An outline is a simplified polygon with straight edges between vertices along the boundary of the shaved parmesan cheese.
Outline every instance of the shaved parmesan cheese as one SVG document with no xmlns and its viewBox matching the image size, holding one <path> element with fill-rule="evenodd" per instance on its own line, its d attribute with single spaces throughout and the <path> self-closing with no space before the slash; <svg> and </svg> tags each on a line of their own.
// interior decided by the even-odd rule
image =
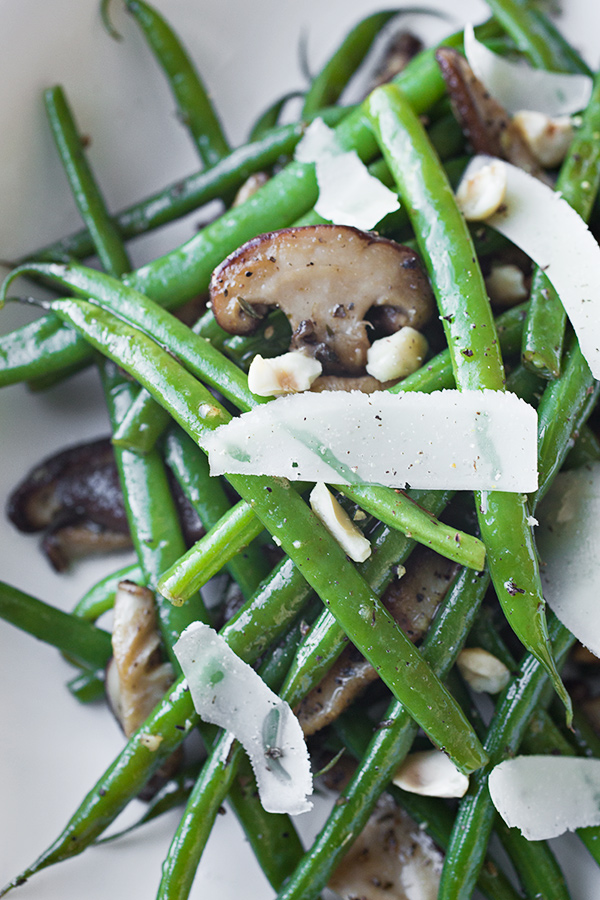
<svg viewBox="0 0 600 900">
<path fill-rule="evenodd" d="M 475 37 L 472 25 L 466 25 L 464 32 L 465 55 L 473 71 L 493 97 L 511 113 L 526 109 L 543 112 L 551 116 L 567 115 L 584 109 L 589 101 L 592 89 L 592 79 L 584 74 L 557 73 L 531 67 L 525 63 L 511 61 L 492 52 Z"/>
<path fill-rule="evenodd" d="M 296 148 L 295 160 L 305 163 L 315 163 L 316 176 L 319 190 L 319 196 L 314 209 L 322 218 L 339 225 L 352 226 L 362 230 L 370 230 L 386 216 L 399 208 L 398 196 L 369 173 L 355 151 L 344 151 L 332 130 L 320 119 L 316 119 L 310 125 Z"/>
<path fill-rule="evenodd" d="M 195 708 L 203 720 L 227 729 L 241 742 L 249 757 L 255 774 L 262 806 L 269 812 L 295 815 L 312 809 L 312 803 L 305 798 L 313 791 L 308 753 L 300 725 L 288 704 L 271 691 L 255 670 L 236 655 L 223 638 L 207 625 L 195 621 L 184 631 L 173 649 L 187 681 Z"/>
<path fill-rule="evenodd" d="M 254 409 L 207 435 L 202 443 L 208 453 L 212 475 L 228 473 L 277 475 L 294 480 L 321 481 L 330 484 L 374 483 L 403 488 L 407 485 L 429 489 L 533 491 L 537 483 L 537 414 L 533 408 L 513 394 L 493 391 L 463 391 L 449 390 L 427 394 L 412 392 L 394 394 L 382 391 L 372 393 L 328 391 L 291 395 Z"/>
<path fill-rule="evenodd" d="M 596 656 L 600 655 L 600 624 L 598 598 L 598 585 L 600 577 L 600 531 L 598 527 L 600 512 L 600 462 L 592 465 L 558 474 L 547 496 L 539 507 L 538 517 L 540 522 L 537 532 L 538 547 L 543 564 L 541 570 L 544 594 L 550 607 L 563 624 Z"/>
<path fill-rule="evenodd" d="M 495 807 L 509 827 L 518 827 L 528 840 L 546 840 L 581 827 L 600 825 L 600 760 L 574 757 L 540 756 L 520 756 L 501 763 L 492 770 L 489 777 L 489 790 Z"/>
<path fill-rule="evenodd" d="M 519 247 L 542 269 L 556 290 L 576 333 L 583 354 L 595 378 L 600 378 L 600 247 L 583 220 L 558 193 L 521 169 L 505 162 L 507 185 L 504 203 L 501 210 L 487 219 L 487 223 Z M 472 165 L 477 169 L 492 158 L 478 155 L 467 168 L 466 177 Z"/>
<path fill-rule="evenodd" d="M 371 546 L 358 527 L 354 525 L 345 511 L 328 489 L 325 484 L 319 482 L 312 491 L 309 498 L 310 505 L 314 512 L 352 560 L 363 563 L 371 554 Z"/>
<path fill-rule="evenodd" d="M 446 754 L 439 750 L 433 750 L 409 754 L 396 771 L 392 779 L 395 785 L 406 791 L 425 796 L 432 796 L 444 798 L 461 797 L 466 793 L 469 783 L 468 777 L 459 771 Z"/>
</svg>

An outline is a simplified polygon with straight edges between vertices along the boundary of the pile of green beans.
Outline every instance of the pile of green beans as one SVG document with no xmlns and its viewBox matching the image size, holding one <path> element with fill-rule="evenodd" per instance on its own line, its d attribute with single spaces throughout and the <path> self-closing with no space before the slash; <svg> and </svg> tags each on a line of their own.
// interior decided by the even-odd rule
<svg viewBox="0 0 600 900">
<path fill-rule="evenodd" d="M 98 370 L 111 425 L 117 468 L 137 561 L 91 586 L 69 615 L 7 584 L 0 583 L 0 618 L 57 648 L 78 671 L 70 690 L 83 701 L 99 698 L 111 649 L 110 635 L 95 622 L 112 607 L 120 580 L 131 579 L 154 591 L 164 656 L 174 667 L 172 688 L 97 781 L 54 842 L 1 892 L 0 897 L 44 868 L 77 855 L 95 842 L 196 728 L 204 745 L 201 758 L 162 788 L 134 828 L 178 805 L 185 806 L 163 865 L 158 898 L 186 900 L 219 809 L 228 799 L 278 900 L 316 900 L 387 789 L 445 851 L 440 900 L 468 900 L 476 887 L 493 900 L 512 900 L 521 895 L 567 900 L 570 895 L 559 866 L 545 842 L 530 844 L 497 820 L 486 782 L 493 766 L 522 749 L 529 753 L 598 755 L 600 743 L 562 683 L 561 670 L 575 639 L 552 615 L 547 619 L 530 519 L 559 469 L 600 460 L 600 443 L 586 423 L 597 403 L 598 389 L 543 272 L 534 272 L 530 303 L 493 317 L 478 258 L 497 246 L 472 234 L 454 200 L 453 187 L 469 151 L 448 110 L 445 88 L 432 48 L 419 53 L 395 79 L 355 107 L 340 106 L 340 97 L 376 38 L 397 12 L 381 11 L 360 21 L 303 91 L 299 122 L 278 124 L 290 94 L 275 102 L 257 121 L 246 146 L 231 148 L 200 75 L 169 23 L 145 1 L 126 0 L 126 6 L 165 76 L 201 164 L 200 171 L 115 215 L 108 211 L 64 93 L 58 85 L 44 93 L 48 121 L 84 228 L 27 256 L 3 282 L 0 303 L 20 276 L 45 285 L 53 296 L 19 298 L 44 308 L 40 319 L 0 338 L 0 386 L 26 381 L 39 390 L 93 362 Z M 207 310 L 191 328 L 173 313 L 207 286 L 212 271 L 233 249 L 262 232 L 321 220 L 312 209 L 319 193 L 313 166 L 293 161 L 294 150 L 308 123 L 320 115 L 332 126 L 343 149 L 355 150 L 377 178 L 396 188 L 403 209 L 384 228 L 419 249 L 432 284 L 447 346 L 390 391 L 512 390 L 538 408 L 539 490 L 531 496 L 498 492 L 476 493 L 473 503 L 448 491 L 394 490 L 374 485 L 333 486 L 348 510 L 361 509 L 373 556 L 356 566 L 312 511 L 306 499 L 308 486 L 265 476 L 210 477 L 202 446 L 206 433 L 267 401 L 248 390 L 247 361 L 254 353 L 287 346 L 290 328 L 277 313 L 251 338 L 230 338 Z M 220 628 L 221 637 L 293 708 L 318 686 L 351 641 L 381 677 L 375 699 L 388 705 L 377 728 L 367 703 L 360 701 L 327 730 L 324 745 L 354 758 L 354 772 L 313 844 L 305 851 L 290 818 L 263 811 L 249 762 L 235 736 L 199 721 L 172 647 L 193 620 L 217 625 L 216 613 L 206 607 L 200 590 L 217 574 L 239 594 L 241 606 Z M 420 647 L 414 646 L 382 603 L 384 591 L 420 543 L 454 561 L 457 571 Z M 573 72 L 590 71 L 543 14 L 516 0 L 488 0 L 492 18 L 476 30 L 480 39 L 522 54 L 536 67 Z M 455 808 L 389 787 L 420 731 L 470 777 L 470 789 Z M 600 181 L 600 79 L 596 79 L 593 96 L 556 185 L 584 220 L 590 218 Z M 126 242 L 218 198 L 226 211 L 182 246 L 133 271 Z M 464 644 L 487 648 L 513 673 L 486 726 L 454 666 Z M 174 478 L 202 521 L 206 534 L 186 550 L 169 478 Z M 248 176 L 265 168 L 273 177 L 241 206 L 231 201 Z M 513 864 L 519 888 L 487 854 L 493 829 Z M 600 828 L 577 832 L 588 851 L 600 864 Z M 505 615 L 505 638 L 490 625 L 494 599 Z M 108 0 L 102 0 L 102 19 L 114 38 Z M 507 646 L 517 637 L 525 654 L 519 663 Z M 266 543 L 279 547 L 279 562 L 264 552 Z M 460 32 L 443 42 L 462 49 Z M 103 272 L 84 264 L 96 254 Z M 148 750 L 148 737 L 158 737 L 157 749 Z"/>
</svg>

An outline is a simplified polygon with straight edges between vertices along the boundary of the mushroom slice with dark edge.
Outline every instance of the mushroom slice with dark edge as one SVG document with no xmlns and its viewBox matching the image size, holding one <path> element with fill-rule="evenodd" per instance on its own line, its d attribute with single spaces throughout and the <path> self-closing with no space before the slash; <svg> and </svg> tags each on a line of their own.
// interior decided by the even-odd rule
<svg viewBox="0 0 600 900">
<path fill-rule="evenodd" d="M 286 315 L 293 331 L 290 349 L 302 351 L 320 361 L 325 374 L 363 375 L 369 346 L 365 316 L 371 307 L 388 307 L 396 329 L 407 324 L 419 330 L 432 315 L 434 303 L 430 285 L 418 257 L 413 250 L 386 239 L 351 227 L 324 224 L 286 229 L 261 235 L 243 245 L 221 263 L 213 273 L 210 290 L 212 308 L 219 325 L 232 334 L 252 333 L 271 306 L 278 306 Z"/>
<path fill-rule="evenodd" d="M 169 688 L 173 681 L 173 671 L 170 663 L 163 661 L 157 624 L 154 593 L 149 589 L 129 581 L 120 581 L 116 592 L 112 636 L 113 656 L 107 671 L 107 692 L 112 709 L 128 738 L 140 726 Z"/>
<path fill-rule="evenodd" d="M 547 177 L 524 140 L 519 129 L 513 122 L 508 112 L 489 93 L 474 73 L 466 59 L 455 49 L 448 47 L 440 47 L 436 52 L 436 58 L 446 84 L 454 113 L 458 122 L 476 154 L 485 154 L 505 159 L 529 173 L 545 181 Z"/>
<path fill-rule="evenodd" d="M 455 564 L 426 547 L 419 547 L 411 554 L 406 573 L 392 581 L 381 600 L 414 644 L 424 636 L 439 604 L 445 595 L 457 568 Z M 378 677 L 378 673 L 353 645 L 349 645 L 317 686 L 301 702 L 295 710 L 306 736 L 310 736 L 332 722 Z"/>
<path fill-rule="evenodd" d="M 364 829 L 342 860 L 329 882 L 328 887 L 345 900 L 415 900 L 437 900 L 443 855 L 433 842 L 409 816 L 396 805 L 390 794 L 384 793 L 380 798 Z"/>
<path fill-rule="evenodd" d="M 64 518 L 67 511 L 75 517 L 89 519 L 113 531 L 128 533 L 128 528 L 112 446 L 107 437 L 95 441 L 70 447 L 44 460 L 32 469 L 9 497 L 7 512 L 10 519 L 19 530 L 26 532 L 35 532 L 55 523 L 59 517 Z"/>
<path fill-rule="evenodd" d="M 107 553 L 129 549 L 132 545 L 119 477 L 112 444 L 109 438 L 103 438 L 95 441 L 70 447 L 44 460 L 30 471 L 9 497 L 7 509 L 8 517 L 19 530 L 29 533 L 47 529 L 42 544 L 42 550 L 57 571 L 65 571 L 72 561 L 94 554 Z M 203 530 L 199 517 L 174 478 L 169 478 L 186 543 L 189 547 L 202 536 Z"/>
<path fill-rule="evenodd" d="M 122 532 L 109 529 L 88 520 L 81 520 L 72 523 L 60 524 L 55 524 L 45 533 L 41 545 L 42 550 L 56 571 L 61 572 L 67 571 L 70 565 L 78 559 L 86 558 L 92 555 L 113 553 L 127 550 L 132 547 L 132 542 L 128 531 Z"/>
<path fill-rule="evenodd" d="M 174 676 L 171 664 L 163 661 L 156 615 L 154 594 L 150 589 L 127 580 L 119 583 L 115 597 L 112 639 L 113 655 L 106 669 L 106 693 L 109 704 L 126 737 L 130 735 L 139 728 L 173 683 Z M 179 766 L 182 758 L 181 747 L 166 759 L 141 792 L 139 798 L 147 801 L 174 773 Z M 160 747 L 160 737 L 148 734 L 146 747 L 151 753 Z"/>
</svg>

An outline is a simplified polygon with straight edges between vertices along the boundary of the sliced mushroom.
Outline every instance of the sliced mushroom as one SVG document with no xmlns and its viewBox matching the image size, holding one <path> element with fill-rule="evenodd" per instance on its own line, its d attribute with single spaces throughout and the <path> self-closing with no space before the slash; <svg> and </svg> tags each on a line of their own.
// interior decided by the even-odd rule
<svg viewBox="0 0 600 900">
<path fill-rule="evenodd" d="M 524 139 L 519 129 L 513 122 L 509 114 L 488 92 L 482 83 L 474 74 L 466 59 L 455 48 L 441 47 L 436 51 L 436 58 L 447 86 L 454 113 L 463 131 L 477 154 L 485 154 L 505 159 L 535 176 L 546 180 L 545 174 Z"/>
<path fill-rule="evenodd" d="M 414 821 L 396 805 L 390 794 L 383 794 L 377 804 L 364 829 L 342 860 L 329 882 L 328 887 L 345 900 L 424 900 L 436 900 L 438 895 L 443 855 L 433 842 Z"/>
<path fill-rule="evenodd" d="M 106 438 L 68 448 L 46 459 L 33 469 L 9 497 L 7 512 L 10 519 L 20 531 L 33 532 L 47 527 L 68 512 L 79 518 L 87 518 L 114 531 L 127 533 L 128 529 L 119 480 L 114 461 L 114 454 L 110 440 Z"/>
<path fill-rule="evenodd" d="M 129 581 L 121 581 L 118 586 L 115 598 L 112 638 L 113 656 L 107 677 L 107 690 L 111 707 L 123 729 L 127 738 L 142 724 L 173 682 L 173 670 L 169 663 L 163 662 L 155 610 L 155 600 L 153 592 L 147 588 Z"/>
<path fill-rule="evenodd" d="M 423 49 L 423 43 L 420 38 L 408 31 L 402 31 L 393 35 L 384 51 L 383 58 L 375 71 L 371 90 L 378 86 L 389 82 L 406 67 L 413 57 Z"/>
<path fill-rule="evenodd" d="M 456 565 L 426 547 L 418 547 L 411 556 L 405 574 L 391 582 L 383 597 L 384 604 L 412 642 L 416 642 L 424 636 L 439 604 L 443 598 L 456 571 Z M 305 735 L 312 735 L 336 719 L 366 687 L 378 678 L 377 672 L 353 645 L 349 645 L 323 679 L 301 702 L 296 711 Z"/>
<path fill-rule="evenodd" d="M 68 448 L 46 459 L 32 470 L 10 495 L 7 508 L 8 517 L 19 530 L 29 533 L 47 529 L 42 545 L 42 549 L 56 570 L 64 572 L 72 561 L 92 554 L 107 553 L 132 547 L 118 472 L 110 439 L 104 438 L 96 441 Z M 204 533 L 198 516 L 175 480 L 171 478 L 171 485 L 186 543 L 190 546 Z"/>
<path fill-rule="evenodd" d="M 369 394 L 384 389 L 392 385 L 394 382 L 381 382 L 369 375 L 354 377 L 344 377 L 332 375 L 321 376 L 315 380 L 311 386 L 310 390 L 314 392 L 328 391 L 332 390 L 353 391 L 357 390 Z"/>
<path fill-rule="evenodd" d="M 44 536 L 41 546 L 44 553 L 56 571 L 63 572 L 76 560 L 99 554 L 105 554 L 127 550 L 131 548 L 132 544 L 129 532 L 120 532 L 111 530 L 88 520 L 85 520 L 70 524 L 58 524 L 50 528 Z"/>
<path fill-rule="evenodd" d="M 293 334 L 290 349 L 302 350 L 321 362 L 325 374 L 359 375 L 364 373 L 369 345 L 365 315 L 372 306 L 391 308 L 397 328 L 406 324 L 419 329 L 430 319 L 434 306 L 431 289 L 418 257 L 412 250 L 376 235 L 345 226 L 318 225 L 285 229 L 261 235 L 240 247 L 214 270 L 210 290 L 212 309 L 219 324 L 231 334 L 253 333 L 271 305 L 281 307 L 290 322 Z"/>
<path fill-rule="evenodd" d="M 112 638 L 113 654 L 106 671 L 106 691 L 109 704 L 124 733 L 128 737 L 139 728 L 173 683 L 174 677 L 170 663 L 163 662 L 155 609 L 155 600 L 153 592 L 147 588 L 129 581 L 121 581 L 118 586 L 115 597 Z M 163 784 L 175 773 L 182 759 L 182 751 L 179 747 L 161 765 L 139 795 L 140 799 L 148 801 Z M 141 735 L 141 741 L 152 753 L 159 749 L 162 740 L 160 735 L 148 734 L 145 739 Z"/>
</svg>

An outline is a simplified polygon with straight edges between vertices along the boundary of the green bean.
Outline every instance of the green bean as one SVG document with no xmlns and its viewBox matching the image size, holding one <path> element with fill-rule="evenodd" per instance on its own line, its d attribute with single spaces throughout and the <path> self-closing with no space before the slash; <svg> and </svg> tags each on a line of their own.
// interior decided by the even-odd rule
<svg viewBox="0 0 600 900">
<path fill-rule="evenodd" d="M 325 608 L 299 646 L 293 662 L 288 670 L 281 694 L 293 707 L 311 690 L 318 684 L 348 643 L 348 639 L 330 612 Z M 415 541 L 380 524 L 369 537 L 374 552 L 360 567 L 362 574 L 377 594 L 381 595 L 392 578 L 395 567 L 406 563 L 415 546 Z M 440 514 L 449 501 L 450 493 L 415 491 L 412 497 L 425 509 Z"/>
<path fill-rule="evenodd" d="M 89 669 L 97 670 L 105 667 L 112 653 L 110 635 L 105 631 L 96 627 L 93 623 L 84 621 L 78 617 L 60 610 L 35 598 L 4 582 L 0 582 L 0 617 L 29 634 L 57 648 L 81 665 Z"/>
<path fill-rule="evenodd" d="M 577 51 L 558 30 L 549 17 L 539 8 L 527 5 L 527 12 L 530 20 L 529 29 L 536 29 L 548 46 L 552 48 L 553 56 L 552 68 L 558 71 L 569 72 L 593 76 L 593 72 Z"/>
<path fill-rule="evenodd" d="M 494 826 L 502 845 L 509 856 L 517 872 L 519 879 L 525 890 L 526 897 L 531 900 L 542 897 L 546 900 L 570 900 L 570 894 L 564 876 L 554 855 L 546 842 L 526 840 L 516 828 L 509 828 L 497 816 Z"/>
<path fill-rule="evenodd" d="M 0 337 L 0 386 L 4 386 L 43 377 L 85 364 L 90 358 L 89 349 L 81 338 L 72 330 L 59 323 L 54 316 L 47 315 Z"/>
<path fill-rule="evenodd" d="M 160 591 L 173 602 L 182 603 L 202 587 L 211 578 L 229 563 L 263 531 L 262 523 L 257 519 L 250 505 L 244 501 L 240 501 L 228 510 L 215 525 L 188 551 L 162 573 L 159 584 Z"/>
<path fill-rule="evenodd" d="M 358 23 L 346 36 L 341 44 L 313 80 L 306 94 L 302 112 L 303 117 L 315 114 L 321 109 L 336 103 L 350 80 L 362 63 L 375 39 L 384 27 L 398 14 L 398 10 L 388 10 L 371 14 Z"/>
<path fill-rule="evenodd" d="M 377 89 L 368 101 L 367 107 L 383 152 L 395 177 L 402 200 L 408 210 L 424 260 L 431 277 L 448 342 L 457 387 L 462 390 L 504 389 L 504 374 L 499 345 L 484 284 L 468 229 L 438 160 L 417 117 L 400 91 L 391 86 Z M 511 626 L 526 648 L 535 654 L 547 669 L 569 715 L 571 702 L 558 674 L 549 648 L 538 562 L 532 535 L 526 498 L 520 494 L 489 491 L 476 494 L 478 518 L 487 553 L 493 583 L 501 605 Z"/>
<path fill-rule="evenodd" d="M 487 785 L 487 777 L 492 768 L 509 755 L 514 754 L 518 748 L 534 710 L 539 706 L 541 696 L 547 684 L 547 672 L 535 657 L 528 653 L 523 662 L 519 674 L 507 687 L 499 699 L 485 744 L 490 757 L 490 763 L 472 776 L 470 789 L 461 802 L 454 827 L 440 887 L 440 900 L 466 900 L 470 898 L 480 868 L 495 814 Z M 573 637 L 556 619 L 552 618 L 549 628 L 557 665 L 565 658 L 574 641 Z"/>
<path fill-rule="evenodd" d="M 82 143 L 62 89 L 58 86 L 46 91 L 44 97 L 47 116 L 69 182 L 80 213 L 88 228 L 96 251 L 104 268 L 117 277 L 130 269 L 130 263 L 121 241 L 119 234 L 106 210 L 104 202 L 86 159 Z"/>
<path fill-rule="evenodd" d="M 196 618 L 209 623 L 210 617 L 198 592 L 190 598 L 189 608 L 166 602 L 158 592 L 158 582 L 163 571 L 185 552 L 185 545 L 163 460 L 157 450 L 143 457 L 116 447 L 115 458 L 122 486 L 126 514 L 133 543 L 147 586 L 155 592 L 157 600 L 157 614 L 167 653 L 178 672 L 178 664 L 171 649 L 182 631 Z M 118 422 L 124 408 L 129 406 L 133 386 L 128 382 L 123 382 L 121 374 L 104 366 L 103 381 L 111 422 Z"/>
<path fill-rule="evenodd" d="M 538 462 L 539 486 L 531 501 L 532 508 L 541 500 L 555 475 L 561 467 L 568 452 L 573 434 L 577 433 L 589 415 L 596 402 L 598 395 L 598 386 L 593 377 L 576 341 L 573 340 L 567 352 L 561 376 L 549 384 L 543 395 L 538 408 Z"/>
<path fill-rule="evenodd" d="M 544 69 L 553 70 L 560 67 L 562 60 L 557 60 L 555 44 L 549 41 L 547 29 L 540 27 L 537 19 L 530 17 L 527 5 L 519 0 L 487 0 L 487 3 L 496 19 L 513 39 L 519 51 L 524 54 L 535 67 Z"/>
<path fill-rule="evenodd" d="M 271 104 L 257 119 L 254 123 L 250 131 L 248 139 L 251 142 L 261 139 L 272 129 L 278 125 L 281 114 L 288 103 L 292 100 L 304 97 L 304 92 L 300 91 L 292 91 L 286 93 Z"/>
<path fill-rule="evenodd" d="M 103 578 L 89 589 L 80 599 L 73 610 L 73 614 L 81 618 L 94 621 L 113 607 L 115 593 L 119 582 L 123 580 L 129 580 L 143 585 L 143 574 L 139 564 L 133 563 Z"/>
<path fill-rule="evenodd" d="M 482 764 L 479 743 L 458 707 L 351 564 L 338 543 L 333 539 L 301 498 L 284 483 L 261 476 L 231 476 L 228 480 L 241 496 L 251 500 L 255 513 L 295 563 L 359 648 L 379 672 L 394 694 L 403 700 L 424 729 L 435 742 L 445 747 L 460 769 L 470 771 Z M 78 329 L 94 347 L 115 360 L 170 410 L 180 425 L 195 439 L 201 441 L 204 433 L 228 420 L 210 393 L 197 382 L 170 356 L 140 332 L 136 332 L 104 310 L 81 300 L 50 301 L 52 310 Z M 338 573 L 334 583 L 329 579 L 329 570 Z M 350 593 L 355 599 L 351 605 L 346 602 Z M 288 526 L 288 521 L 294 523 L 294 533 Z"/>
<path fill-rule="evenodd" d="M 182 490 L 198 514 L 204 527 L 210 530 L 230 508 L 230 503 L 219 479 L 210 478 L 207 459 L 190 438 L 179 429 L 172 429 L 167 436 L 164 447 L 165 451 L 165 461 L 175 475 Z M 250 544 L 232 558 L 227 565 L 230 575 L 236 582 L 245 598 L 251 596 L 259 583 L 270 571 L 268 560 L 258 545 Z"/>
<path fill-rule="evenodd" d="M 93 703 L 105 700 L 106 696 L 104 678 L 97 673 L 87 670 L 83 670 L 67 682 L 67 688 L 72 695 L 82 704 Z"/>
<path fill-rule="evenodd" d="M 176 509 L 162 460 L 156 450 L 143 458 L 115 447 L 115 456 L 129 529 L 146 584 L 155 591 L 160 573 L 186 550 Z M 100 191 L 85 155 L 72 113 L 60 88 L 55 88 L 45 93 L 45 103 L 50 126 L 76 203 L 92 237 L 101 262 L 110 274 L 119 277 L 131 266 L 123 243 L 108 213 Z M 196 618 L 207 621 L 209 617 L 201 596 L 197 593 L 187 609 L 178 608 L 165 601 L 160 594 L 155 593 L 158 619 L 166 651 L 176 672 L 180 668 L 172 649 L 182 630 Z M 103 360 L 100 366 L 100 373 L 112 428 L 132 401 L 134 387 L 122 378 L 113 365 Z"/>
<path fill-rule="evenodd" d="M 363 828 L 377 799 L 390 781 L 397 767 L 411 747 L 417 731 L 406 710 L 394 700 L 384 715 L 385 726 L 377 730 L 350 783 L 343 793 L 313 845 L 278 896 L 278 900 L 312 900 L 326 884 L 332 872 L 339 863 L 346 849 Z M 488 584 L 487 576 L 476 576 L 464 569 L 456 579 L 430 627 L 422 648 L 423 657 L 431 663 L 440 678 L 444 678 L 452 667 L 471 626 Z"/>
<path fill-rule="evenodd" d="M 589 220 L 600 183 L 600 143 L 597 138 L 600 131 L 600 74 L 595 80 L 592 95 L 559 173 L 555 188 L 585 222 Z M 536 267 L 533 277 L 529 311 L 524 333 L 522 355 L 526 364 L 545 377 L 559 377 L 565 329 L 566 314 L 557 293 L 543 271 Z"/>
<path fill-rule="evenodd" d="M 95 844 L 103 844 L 115 841 L 165 813 L 185 803 L 199 773 L 201 762 L 193 762 L 190 766 L 178 771 L 173 777 L 157 791 L 147 805 L 143 814 L 132 824 L 121 830 L 102 837 L 95 841 Z"/>
<path fill-rule="evenodd" d="M 135 19 L 143 32 L 154 55 L 165 74 L 178 107 L 179 118 L 187 128 L 198 151 L 200 158 L 206 167 L 212 166 L 228 154 L 230 149 L 206 90 L 196 69 L 177 36 L 163 17 L 152 7 L 141 0 L 126 0 L 126 7 Z"/>
<path fill-rule="evenodd" d="M 392 787 L 392 795 L 399 797 L 400 804 L 430 835 L 442 849 L 446 850 L 452 825 L 452 814 L 444 804 L 434 799 L 408 793 Z M 476 887 L 491 900 L 522 900 L 520 895 L 492 858 L 488 857 L 479 875 Z"/>
</svg>

